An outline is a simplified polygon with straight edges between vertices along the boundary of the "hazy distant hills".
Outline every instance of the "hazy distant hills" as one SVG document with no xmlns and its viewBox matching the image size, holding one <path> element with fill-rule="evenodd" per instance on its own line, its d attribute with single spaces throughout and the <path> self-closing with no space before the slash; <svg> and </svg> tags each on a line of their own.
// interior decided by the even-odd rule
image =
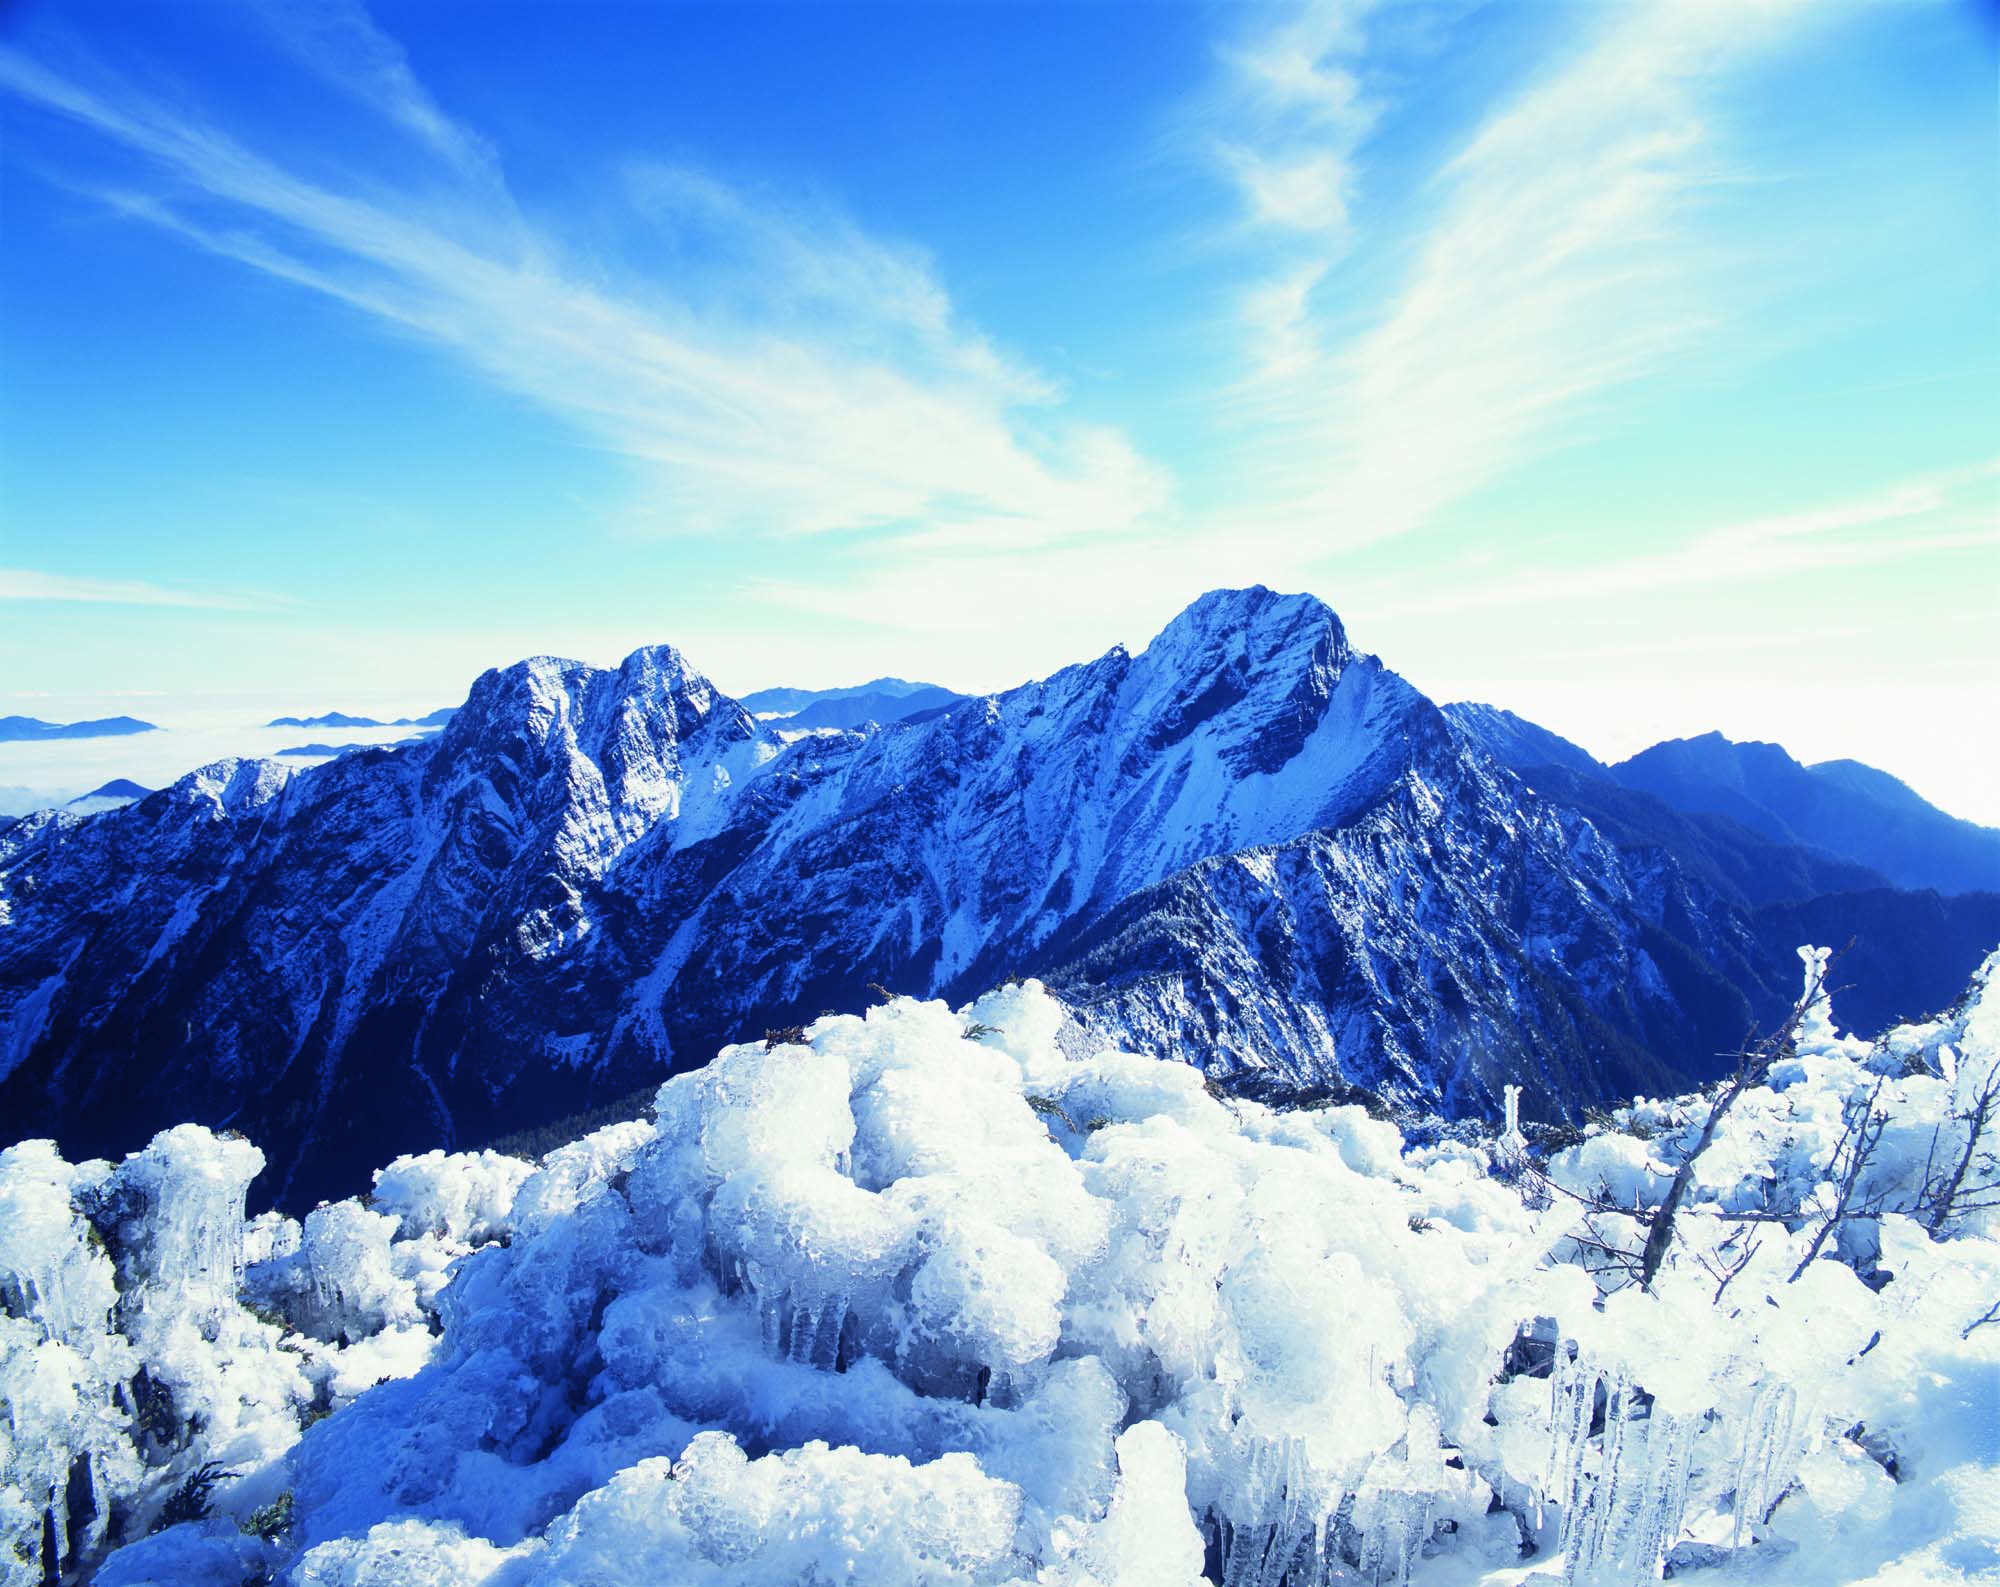
<svg viewBox="0 0 2000 1587">
<path fill-rule="evenodd" d="M 1626 787 L 1606 775 L 1590 776 L 1559 765 L 1515 767 L 1524 781 L 1537 792 L 1584 815 L 1613 843 L 1626 850 L 1655 846 L 1667 849 L 1690 874 L 1746 907 L 1840 891 L 1889 886 L 1888 878 L 1869 866 L 1797 844 L 1779 842 L 1723 814 L 1683 811 L 1653 795 Z"/>
<path fill-rule="evenodd" d="M 48 740 L 67 740 L 129 735 L 161 730 L 154 724 L 128 716 L 121 716 L 62 724 L 24 716 L 12 715 L 0 717 L 0 742 L 30 742 Z"/>
<path fill-rule="evenodd" d="M 62 808 L 68 812 L 79 815 L 92 815 L 119 808 L 148 795 L 152 790 L 128 778 L 115 778 L 84 794 L 66 802 Z"/>
<path fill-rule="evenodd" d="M 1508 712 L 1484 705 L 1456 704 L 1444 708 L 1458 728 L 1508 765 L 1538 794 L 1585 817 L 1637 867 L 1650 855 L 1739 906 L 1766 954 L 1810 940 L 1844 950 L 1836 972 L 1843 1014 L 1864 1031 L 1942 1007 L 1958 994 L 1957 968 L 2000 942 L 2000 833 L 1940 812 L 1893 776 L 1851 760 L 1803 766 L 1775 744 L 1736 744 L 1718 734 L 1663 743 L 1608 768 L 1562 737 Z"/>
<path fill-rule="evenodd" d="M 441 726 L 450 719 L 456 707 L 435 710 L 421 717 L 386 720 L 348 714 L 336 711 L 309 717 L 283 716 L 264 724 L 268 727 L 323 728 L 354 728 L 363 729 L 396 726 Z M 279 753 L 298 753 L 292 750 Z"/>
<path fill-rule="evenodd" d="M 848 699 L 865 696 L 905 697 L 937 686 L 893 677 L 881 677 L 859 685 L 831 688 L 803 688 L 775 687 L 746 694 L 737 702 L 746 710 L 757 716 L 787 716 L 818 702 Z"/>
<path fill-rule="evenodd" d="M 1467 701 L 1444 708 L 1458 728 L 1541 791 L 1587 814 L 1616 842 L 1652 841 L 1672 845 L 1679 857 L 1752 904 L 1837 890 L 1887 885 L 1952 894 L 2000 890 L 2000 831 L 1947 815 L 1890 774 L 1848 759 L 1803 766 L 1777 744 L 1732 741 L 1717 733 L 1659 743 L 1610 767 L 1567 740 L 1506 710 Z"/>
<path fill-rule="evenodd" d="M 872 721 L 881 726 L 911 720 L 962 701 L 966 697 L 940 686 L 883 677 L 863 685 L 823 690 L 777 688 L 755 692 L 740 702 L 752 714 L 786 730 L 854 729 Z"/>
<path fill-rule="evenodd" d="M 1807 846 L 1874 868 L 1897 886 L 1955 893 L 2000 888 L 2000 831 L 1955 818 L 1937 809 L 1891 775 L 1849 760 L 1802 766 L 1777 744 L 1734 742 L 1717 733 L 1655 745 L 1610 770 L 1621 784 L 1654 795 L 1684 811 L 1723 814 L 1778 842 Z"/>
</svg>

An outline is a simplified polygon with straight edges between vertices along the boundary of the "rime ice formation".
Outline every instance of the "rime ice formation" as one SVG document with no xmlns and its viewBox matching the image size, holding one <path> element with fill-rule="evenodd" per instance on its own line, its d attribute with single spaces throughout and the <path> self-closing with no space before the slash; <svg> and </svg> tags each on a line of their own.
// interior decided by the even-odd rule
<svg viewBox="0 0 2000 1587">
<path fill-rule="evenodd" d="M 1035 982 L 1006 986 L 963 1009 L 903 1000 L 722 1055 L 661 1087 L 653 1118 L 610 1127 L 528 1163 L 433 1153 L 384 1168 L 372 1197 L 289 1219 L 241 1216 L 254 1147 L 181 1127 L 122 1165 L 66 1165 L 45 1142 L 0 1154 L 0 1524 L 0 1581 L 39 1582 L 43 1544 L 97 1571 L 101 1583 L 603 1587 L 628 1582 L 1297 1587 L 1336 1583 L 1640 1583 L 1726 1559 L 1729 1579 L 1805 1586 L 1970 1577 L 1995 1565 L 1989 1389 L 1999 1364 L 2000 1218 L 1988 1193 L 1932 1219 L 1930 1165 L 1964 1153 L 1969 1103 L 2000 1060 L 1999 954 L 1959 1010 L 1871 1045 L 1838 1036 L 1828 1015 L 1739 1102 L 1702 1158 L 1667 1262 L 1649 1293 L 1603 1260 L 1645 1233 L 1614 1210 L 1655 1194 L 1701 1129 L 1707 1097 L 1636 1102 L 1551 1159 L 1498 1175 L 1491 1145 L 1417 1146 L 1355 1106 L 1286 1111 L 1216 1097 L 1189 1066 L 1110 1050 L 1065 1054 L 1066 1012 Z M 212 1514 L 147 1532 L 189 1475 L 219 1462 Z M 1860 1098 L 1884 1121 L 1865 1173 L 1841 1166 Z M 1852 1178 L 1870 1211 L 1814 1245 L 1838 1185 Z"/>
</svg>

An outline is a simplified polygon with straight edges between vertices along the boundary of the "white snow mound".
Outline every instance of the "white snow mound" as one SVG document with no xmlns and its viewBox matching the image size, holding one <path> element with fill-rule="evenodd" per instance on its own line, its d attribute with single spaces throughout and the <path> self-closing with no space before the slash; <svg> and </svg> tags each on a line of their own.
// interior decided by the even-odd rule
<svg viewBox="0 0 2000 1587">
<path fill-rule="evenodd" d="M 1629 1281 L 1646 1226 L 1617 1209 L 1656 1200 L 1699 1135 L 1710 1097 L 1635 1103 L 1535 1170 L 1518 1143 L 1408 1148 L 1395 1127 L 1350 1106 L 1287 1112 L 1212 1096 L 1193 1068 L 1126 1053 L 1064 1057 L 1062 1008 L 1030 981 L 958 1010 L 906 1000 L 813 1024 L 799 1044 L 738 1046 L 660 1088 L 655 1119 L 605 1129 L 532 1165 L 484 1154 L 405 1157 L 378 1174 L 376 1195 L 291 1219 L 242 1217 L 256 1149 L 185 1125 L 121 1165 L 66 1165 L 46 1142 L 0 1153 L 1 1582 L 38 1583 L 48 1538 L 63 1558 L 117 1583 L 607 1587 L 611 1584 L 1184 1584 L 1640 1582 L 1716 1564 L 1719 1577 L 1802 1584 L 1974 1578 L 1998 1566 L 1991 1389 L 2000 1366 L 2000 1216 L 1975 1104 L 2000 1061 L 1991 961 L 1959 1011 L 1871 1046 L 1840 1037 L 1823 1008 L 1701 1155 L 1666 1263 L 1649 1289 Z M 170 1502 L 213 1461 L 207 1503 Z M 1871 1150 L 1850 1174 L 1857 1126 L 1880 1116 Z"/>
</svg>

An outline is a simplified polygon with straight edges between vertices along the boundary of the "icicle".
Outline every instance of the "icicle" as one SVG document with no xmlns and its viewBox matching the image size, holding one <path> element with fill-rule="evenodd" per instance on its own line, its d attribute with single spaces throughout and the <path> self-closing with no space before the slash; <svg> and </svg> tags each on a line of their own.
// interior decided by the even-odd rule
<svg viewBox="0 0 2000 1587">
<path fill-rule="evenodd" d="M 810 1364 L 819 1320 L 815 1307 L 808 1301 L 787 1307 L 785 1357 L 794 1362 Z"/>
<path fill-rule="evenodd" d="M 1769 1511 L 1802 1456 L 1811 1431 L 1810 1418 L 1795 1389 L 1780 1379 L 1761 1383 L 1752 1400 L 1739 1459 L 1733 1515 L 1732 1546 L 1740 1546 Z"/>
<path fill-rule="evenodd" d="M 1702 1417 L 1658 1411 L 1647 1403 L 1623 1366 L 1600 1369 L 1581 1359 L 1562 1374 L 1556 1387 L 1548 1487 L 1562 1509 L 1559 1542 L 1569 1583 L 1640 1584 L 1656 1580 L 1663 1556 L 1678 1537 L 1684 1521 L 1694 1442 Z M 1590 1470 L 1590 1430 L 1599 1385 L 1605 1392 L 1604 1422 L 1593 1475 Z"/>
<path fill-rule="evenodd" d="M 1570 1515 L 1580 1507 L 1584 1489 L 1584 1467 L 1600 1374 L 1594 1363 L 1581 1350 L 1573 1361 L 1562 1363 L 1563 1344 L 1558 1340 L 1558 1367 L 1551 1379 L 1551 1444 L 1542 1491 L 1561 1509 L 1565 1532 L 1570 1525 Z"/>
<path fill-rule="evenodd" d="M 1519 1085 L 1508 1084 L 1503 1087 L 1505 1114 L 1504 1128 L 1495 1145 L 1495 1161 L 1497 1166 L 1509 1172 L 1517 1171 L 1526 1163 L 1528 1144 L 1519 1124 L 1519 1103 L 1522 1089 Z"/>
<path fill-rule="evenodd" d="M 1561 1521 L 1559 1546 L 1566 1563 L 1566 1580 L 1575 1583 L 1600 1579 L 1599 1566 L 1615 1545 L 1620 1529 L 1620 1509 L 1631 1500 L 1624 1460 L 1628 1444 L 1630 1402 L 1629 1385 L 1622 1366 L 1601 1374 L 1591 1373 L 1584 1379 L 1584 1435 L 1578 1442 Z M 1598 1470 L 1594 1483 L 1585 1480 L 1589 1420 L 1599 1380 L 1604 1384 L 1606 1400 Z"/>
<path fill-rule="evenodd" d="M 1230 1514 L 1211 1511 L 1206 1528 L 1221 1562 L 1220 1580 L 1230 1587 L 1307 1587 L 1322 1580 L 1327 1547 L 1324 1539 L 1336 1506 L 1328 1502 L 1311 1466 L 1304 1441 L 1296 1436 L 1256 1442 L 1244 1448 L 1231 1493 L 1219 1506 Z"/>
<path fill-rule="evenodd" d="M 850 1309 L 846 1296 L 842 1294 L 830 1298 L 824 1307 L 819 1333 L 814 1345 L 813 1365 L 821 1371 L 834 1371 L 839 1361 L 842 1334 L 846 1327 Z"/>
<path fill-rule="evenodd" d="M 1424 1405 L 1411 1408 L 1400 1457 L 1378 1456 L 1364 1485 L 1364 1503 L 1356 1503 L 1357 1526 L 1364 1520 L 1361 1565 L 1373 1583 L 1392 1582 L 1398 1587 L 1404 1587 L 1429 1531 L 1431 1509 L 1444 1475 L 1439 1423 L 1434 1413 Z"/>
<path fill-rule="evenodd" d="M 1226 1529 L 1222 1579 L 1223 1587 L 1262 1587 L 1265 1560 L 1271 1551 L 1276 1530 L 1275 1524 L 1239 1527 L 1230 1524 Z"/>
<path fill-rule="evenodd" d="M 1649 1581 L 1658 1574 L 1659 1563 L 1677 1540 L 1683 1524 L 1692 1465 L 1693 1442 L 1702 1420 L 1701 1416 L 1656 1411 L 1647 1425 L 1646 1438 L 1649 1469 L 1642 1524 L 1633 1531 L 1629 1556 L 1634 1580 Z"/>
</svg>

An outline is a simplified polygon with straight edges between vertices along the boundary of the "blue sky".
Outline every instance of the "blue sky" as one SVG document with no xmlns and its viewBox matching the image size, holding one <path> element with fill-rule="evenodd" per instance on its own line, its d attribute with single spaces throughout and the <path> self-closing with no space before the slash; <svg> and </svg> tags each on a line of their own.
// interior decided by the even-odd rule
<svg viewBox="0 0 2000 1587">
<path fill-rule="evenodd" d="M 1147 635 L 1202 588 L 1257 581 L 1320 593 L 1366 645 L 1435 694 L 1504 703 L 1610 755 L 1709 727 L 1883 765 L 1955 811 L 2000 824 L 1994 681 L 2000 674 L 2000 237 L 1994 8 L 1974 3 L 1195 4 L 406 5 L 224 0 L 197 5 L 21 0 L 0 26 L 0 711 L 81 715 L 122 697 L 182 705 L 281 695 L 298 710 L 456 699 L 478 669 L 538 651 L 603 660 L 670 638 L 730 690 L 896 673 L 991 689 Z"/>
</svg>

